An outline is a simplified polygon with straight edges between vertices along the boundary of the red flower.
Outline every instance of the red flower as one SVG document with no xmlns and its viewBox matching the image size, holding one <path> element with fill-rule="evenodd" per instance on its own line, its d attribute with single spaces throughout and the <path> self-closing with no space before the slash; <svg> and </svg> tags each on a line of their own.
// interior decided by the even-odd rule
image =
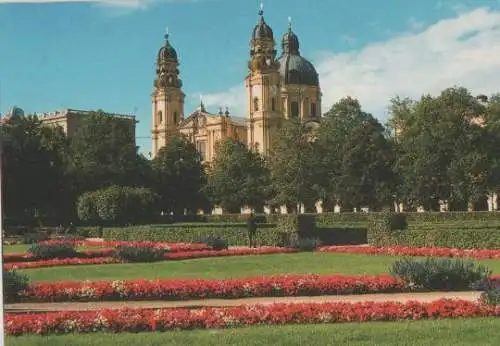
<svg viewBox="0 0 500 346">
<path fill-rule="evenodd" d="M 454 300 L 438 300 L 430 303 L 408 302 L 409 303 L 381 302 L 346 303 L 341 302 L 316 304 L 291 304 L 247 305 L 224 308 L 212 308 L 208 307 L 196 309 L 181 308 L 177 309 L 132 309 L 71 312 L 16 314 L 6 314 L 6 331 L 8 335 L 64 333 L 164 331 L 173 329 L 214 328 L 223 328 L 256 325 L 268 325 L 326 323 L 376 321 L 415 320 L 430 318 L 455 318 L 500 316 L 500 309 L 468 301 Z"/>
<path fill-rule="evenodd" d="M 467 257 L 477 259 L 496 259 L 500 258 L 500 249 L 460 249 L 450 248 L 428 247 L 412 247 L 398 246 L 384 247 L 362 246 L 326 246 L 318 248 L 318 251 L 323 252 L 350 253 L 373 255 L 411 256 L 424 256 L 447 257 Z"/>
<path fill-rule="evenodd" d="M 24 299 L 39 301 L 76 301 L 129 300 L 145 299 L 154 300 L 183 300 L 190 299 L 223 298 L 261 297 L 272 296 L 305 296 L 391 292 L 401 292 L 406 288 L 402 282 L 388 275 L 374 276 L 349 276 L 339 275 L 329 276 L 307 275 L 285 275 L 281 276 L 258 277 L 243 279 L 213 280 L 188 279 L 146 280 L 145 279 L 89 282 L 44 282 L 32 284 L 28 291 L 24 293 Z"/>
<path fill-rule="evenodd" d="M 29 261 L 25 260 L 17 262 L 9 262 L 3 265 L 5 270 L 16 269 L 25 269 L 60 266 L 77 265 L 103 264 L 110 263 L 118 263 L 117 260 L 111 257 L 100 257 L 100 254 L 104 256 L 110 256 L 113 250 L 111 249 L 104 249 L 102 250 L 94 250 L 82 252 L 81 258 L 51 259 L 52 260 Z M 249 255 L 284 253 L 294 252 L 296 250 L 285 248 L 275 247 L 247 248 L 243 248 L 223 250 L 194 250 L 180 251 L 184 248 L 188 248 L 189 243 L 182 246 L 178 246 L 174 252 L 168 252 L 164 255 L 166 260 L 179 260 L 210 257 Z M 148 245 L 138 245 L 135 242 L 134 246 L 151 246 L 152 243 Z"/>
</svg>

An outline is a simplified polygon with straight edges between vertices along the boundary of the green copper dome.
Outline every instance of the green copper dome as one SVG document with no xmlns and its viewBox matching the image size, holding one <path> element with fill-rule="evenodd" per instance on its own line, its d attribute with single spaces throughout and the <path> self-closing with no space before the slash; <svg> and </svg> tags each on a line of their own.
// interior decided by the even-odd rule
<svg viewBox="0 0 500 346">
<path fill-rule="evenodd" d="M 256 26 L 254 28 L 252 36 L 252 40 L 260 39 L 265 38 L 269 39 L 273 39 L 273 32 L 271 28 L 265 21 L 263 15 L 263 10 L 261 6 L 261 10 L 259 12 L 260 17 L 258 22 Z"/>
<path fill-rule="evenodd" d="M 170 43 L 169 40 L 169 35 L 165 33 L 165 42 L 164 46 L 160 49 L 158 55 L 158 59 L 159 61 L 170 60 L 177 61 L 178 59 L 177 53 L 176 51 Z"/>
<path fill-rule="evenodd" d="M 282 37 L 282 48 L 283 52 L 281 57 L 279 58 L 280 68 L 280 74 L 283 84 L 286 85 L 290 84 L 305 85 L 319 86 L 319 79 L 317 71 L 311 63 L 300 55 L 299 48 L 300 47 L 298 37 L 292 31 L 290 26 L 287 33 Z"/>
</svg>

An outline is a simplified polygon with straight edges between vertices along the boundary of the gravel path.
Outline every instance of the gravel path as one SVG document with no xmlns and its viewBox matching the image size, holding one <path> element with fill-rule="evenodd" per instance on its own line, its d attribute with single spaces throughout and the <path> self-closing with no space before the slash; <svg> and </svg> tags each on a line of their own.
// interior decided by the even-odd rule
<svg viewBox="0 0 500 346">
<path fill-rule="evenodd" d="M 212 299 L 177 301 L 129 301 L 107 302 L 92 302 L 86 303 L 80 302 L 58 303 L 30 303 L 6 304 L 5 311 L 11 313 L 59 311 L 82 311 L 106 309 L 133 308 L 158 308 L 203 307 L 201 306 L 220 307 L 237 306 L 242 305 L 284 303 L 316 303 L 339 302 L 373 302 L 394 301 L 403 303 L 410 301 L 429 302 L 441 299 L 457 299 L 471 301 L 476 301 L 480 296 L 481 292 L 473 291 L 466 292 L 437 292 L 415 293 L 375 294 L 351 295 L 318 296 L 312 297 L 262 297 L 238 299 Z"/>
</svg>

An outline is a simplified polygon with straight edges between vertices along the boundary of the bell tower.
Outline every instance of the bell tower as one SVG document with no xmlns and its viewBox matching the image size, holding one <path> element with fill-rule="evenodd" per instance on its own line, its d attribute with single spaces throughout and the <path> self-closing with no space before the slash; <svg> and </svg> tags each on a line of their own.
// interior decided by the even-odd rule
<svg viewBox="0 0 500 346">
<path fill-rule="evenodd" d="M 161 148 L 166 145 L 168 138 L 177 133 L 177 127 L 184 116 L 184 105 L 185 95 L 182 90 L 182 82 L 180 78 L 178 55 L 176 51 L 170 43 L 168 29 L 165 35 L 165 42 L 163 47 L 159 50 L 156 63 L 156 80 L 155 78 L 152 94 L 152 120 L 153 125 L 152 134 L 152 143 L 153 141 L 152 156 L 154 157 Z"/>
<path fill-rule="evenodd" d="M 282 118 L 281 105 L 279 63 L 276 57 L 277 53 L 272 29 L 265 21 L 263 15 L 263 5 L 261 4 L 258 22 L 254 28 L 250 45 L 250 59 L 248 65 L 249 73 L 246 79 L 246 84 L 248 103 L 247 139 L 249 148 L 264 155 L 268 155 L 270 150 L 274 134 L 279 122 Z"/>
</svg>

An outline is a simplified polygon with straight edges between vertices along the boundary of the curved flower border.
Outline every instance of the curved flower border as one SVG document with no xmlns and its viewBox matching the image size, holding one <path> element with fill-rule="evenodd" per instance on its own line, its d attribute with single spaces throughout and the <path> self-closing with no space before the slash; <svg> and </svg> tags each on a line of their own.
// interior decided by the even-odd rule
<svg viewBox="0 0 500 346">
<path fill-rule="evenodd" d="M 165 260 L 180 260 L 200 258 L 215 257 L 233 256 L 256 255 L 285 253 L 296 252 L 294 249 L 274 247 L 262 247 L 258 248 L 236 248 L 224 250 L 209 250 L 168 252 L 164 256 Z M 124 263 L 112 257 L 98 257 L 96 258 L 77 258 L 55 259 L 35 261 L 9 262 L 4 264 L 4 269 L 7 270 L 28 269 L 59 266 L 82 265 L 120 263 Z"/>
<path fill-rule="evenodd" d="M 99 249 L 78 251 L 77 258 L 87 258 L 110 257 L 117 246 L 129 246 L 146 247 L 163 248 L 167 250 L 171 253 L 178 252 L 197 251 L 210 250 L 210 247 L 204 244 L 178 243 L 166 243 L 144 242 L 122 242 L 118 241 L 112 242 L 105 241 L 101 242 L 95 241 L 69 241 L 52 240 L 48 241 L 43 241 L 39 244 L 52 244 L 71 243 L 77 247 L 85 246 L 86 247 L 99 247 Z M 23 253 L 12 253 L 4 255 L 4 263 L 17 262 L 27 262 L 34 261 L 33 256 L 29 253 L 25 252 Z"/>
<path fill-rule="evenodd" d="M 423 256 L 446 257 L 464 257 L 476 259 L 500 259 L 500 249 L 462 249 L 452 248 L 430 247 L 413 247 L 397 246 L 385 247 L 363 246 L 325 246 L 318 248 L 318 252 L 347 253 L 370 255 L 412 256 Z"/>
<path fill-rule="evenodd" d="M 347 303 L 341 302 L 317 304 L 291 304 L 247 305 L 226 308 L 174 309 L 131 309 L 78 312 L 67 312 L 24 314 L 6 314 L 6 334 L 11 335 L 33 334 L 44 335 L 51 334 L 105 332 L 158 332 L 176 329 L 196 329 L 222 328 L 264 325 L 331 323 L 414 320 L 450 318 L 462 318 L 500 316 L 500 307 L 492 307 L 473 302 L 458 300 L 438 300 L 430 303 L 410 302 L 406 303 L 384 302 Z"/>
<path fill-rule="evenodd" d="M 341 295 L 352 294 L 381 293 L 402 292 L 407 290 L 403 282 L 389 275 L 370 276 L 364 275 L 357 276 L 335 275 L 328 276 L 310 275 L 280 275 L 282 276 L 259 277 L 242 279 L 210 280 L 197 279 L 127 280 L 84 282 L 42 282 L 32 284 L 28 290 L 21 295 L 24 301 L 50 302 L 87 301 L 152 300 L 179 300 L 220 298 L 229 299 L 249 297 Z"/>
</svg>

